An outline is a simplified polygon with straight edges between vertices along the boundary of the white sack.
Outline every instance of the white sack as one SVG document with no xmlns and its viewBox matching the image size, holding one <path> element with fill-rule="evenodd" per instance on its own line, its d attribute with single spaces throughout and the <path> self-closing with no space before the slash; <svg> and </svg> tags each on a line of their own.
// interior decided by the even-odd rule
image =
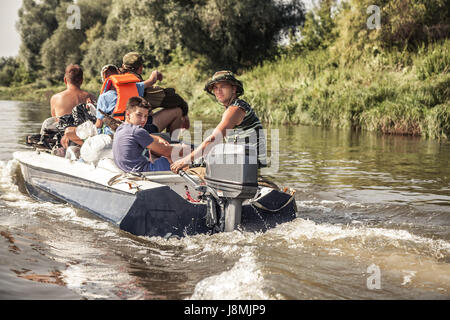
<svg viewBox="0 0 450 320">
<path fill-rule="evenodd" d="M 94 124 L 90 121 L 87 121 L 81 124 L 82 125 L 77 126 L 76 130 L 76 134 L 80 139 L 85 140 L 89 138 L 97 135 L 97 129 Z"/>
<path fill-rule="evenodd" d="M 80 154 L 81 157 L 85 162 L 97 164 L 99 160 L 106 158 L 113 158 L 112 147 L 112 139 L 110 135 L 101 134 L 88 138 L 81 147 Z"/>
</svg>

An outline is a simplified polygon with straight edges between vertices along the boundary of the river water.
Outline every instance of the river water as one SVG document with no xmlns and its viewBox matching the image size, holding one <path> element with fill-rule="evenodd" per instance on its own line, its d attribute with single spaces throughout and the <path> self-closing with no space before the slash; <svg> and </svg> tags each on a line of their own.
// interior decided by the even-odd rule
<svg viewBox="0 0 450 320">
<path fill-rule="evenodd" d="M 49 107 L 29 103 L 0 101 L 0 291 L 0 299 L 450 299 L 450 143 L 400 136 L 389 136 L 346 130 L 309 127 L 272 127 L 279 130 L 279 171 L 270 177 L 280 185 L 295 188 L 300 217 L 265 233 L 233 232 L 210 236 L 200 235 L 177 239 L 150 238 L 133 236 L 102 220 L 68 205 L 44 203 L 30 198 L 23 189 L 17 164 L 12 158 L 12 152 L 27 149 L 24 142 L 26 134 L 37 133 L 43 120 L 49 116 Z"/>
</svg>

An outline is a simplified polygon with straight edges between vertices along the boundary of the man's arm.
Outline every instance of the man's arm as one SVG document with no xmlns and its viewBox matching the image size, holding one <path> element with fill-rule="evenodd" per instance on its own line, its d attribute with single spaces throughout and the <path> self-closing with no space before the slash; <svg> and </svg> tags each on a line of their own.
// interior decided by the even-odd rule
<svg viewBox="0 0 450 320">
<path fill-rule="evenodd" d="M 202 156 L 205 152 L 206 148 L 212 143 L 221 143 L 217 140 L 221 140 L 225 137 L 227 129 L 232 129 L 236 126 L 241 123 L 245 116 L 245 112 L 238 107 L 229 107 L 224 113 L 221 122 L 217 125 L 212 134 L 212 135 L 205 139 L 199 147 L 190 154 L 190 160 L 193 161 L 198 158 Z"/>
<path fill-rule="evenodd" d="M 166 157 L 169 161 L 172 164 L 171 155 L 173 147 L 168 144 L 164 144 L 160 142 L 161 141 L 155 139 L 147 148 L 149 152 L 157 156 L 162 156 Z"/>
<path fill-rule="evenodd" d="M 98 119 L 98 117 L 95 124 L 96 128 L 97 128 L 99 129 L 103 127 L 103 121 L 102 119 Z"/>
<path fill-rule="evenodd" d="M 220 143 L 223 138 L 226 134 L 226 129 L 232 129 L 241 123 L 245 116 L 245 112 L 240 108 L 236 106 L 232 106 L 227 109 L 224 113 L 221 121 L 214 130 L 212 134 L 206 139 L 193 151 L 187 156 L 173 163 L 171 170 L 176 173 L 181 169 L 187 168 L 194 160 L 199 158 L 209 151 L 208 147 L 212 144 Z"/>
<path fill-rule="evenodd" d="M 148 88 L 153 86 L 159 79 L 160 82 L 163 78 L 163 75 L 159 72 L 156 70 L 154 70 L 148 79 L 144 81 L 144 88 Z"/>
<path fill-rule="evenodd" d="M 103 126 L 104 120 L 103 122 L 104 116 L 101 111 L 103 111 L 105 114 L 106 105 L 107 107 L 108 103 L 106 100 L 106 94 L 101 94 L 98 99 L 97 104 L 97 111 L 96 115 L 97 119 L 95 125 L 98 129 L 102 128 Z"/>
</svg>

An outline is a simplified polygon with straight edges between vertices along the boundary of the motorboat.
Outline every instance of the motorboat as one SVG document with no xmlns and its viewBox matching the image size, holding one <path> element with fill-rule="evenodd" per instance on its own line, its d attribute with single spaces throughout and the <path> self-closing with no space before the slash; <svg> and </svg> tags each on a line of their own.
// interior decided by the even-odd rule
<svg viewBox="0 0 450 320">
<path fill-rule="evenodd" d="M 260 232 L 297 218 L 297 211 L 294 197 L 295 191 L 288 188 L 281 190 L 258 184 L 258 169 L 256 164 L 249 163 L 248 149 L 223 144 L 215 147 L 206 158 L 206 174 L 204 178 L 182 171 L 178 174 L 167 172 L 125 173 L 116 166 L 112 158 L 104 158 L 94 164 L 62 157 L 41 150 L 17 151 L 13 155 L 20 165 L 20 170 L 27 192 L 36 199 L 58 203 L 66 203 L 89 212 L 116 225 L 121 229 L 137 236 L 180 237 L 198 234 L 208 234 L 238 230 Z"/>
</svg>

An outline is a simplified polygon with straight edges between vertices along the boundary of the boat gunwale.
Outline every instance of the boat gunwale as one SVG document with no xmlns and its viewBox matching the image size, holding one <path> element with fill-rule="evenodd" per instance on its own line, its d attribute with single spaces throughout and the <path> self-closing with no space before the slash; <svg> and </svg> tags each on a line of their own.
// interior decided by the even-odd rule
<svg viewBox="0 0 450 320">
<path fill-rule="evenodd" d="M 147 175 L 144 173 L 142 177 L 138 175 L 130 177 L 130 182 L 136 182 L 136 179 L 140 179 L 137 181 L 143 184 L 136 188 L 127 190 L 109 185 L 106 181 L 122 174 L 126 180 L 127 172 L 114 172 L 106 168 L 101 167 L 86 163 L 73 161 L 72 160 L 45 153 L 45 156 L 50 156 L 57 161 L 66 160 L 73 164 L 86 166 L 85 170 L 101 170 L 112 177 L 103 181 L 96 181 L 88 179 L 88 178 L 69 173 L 63 169 L 62 170 L 58 170 L 42 166 L 37 166 L 36 164 L 32 164 L 32 161 L 28 161 L 31 155 L 36 152 L 35 156 L 40 156 L 42 152 L 36 151 L 18 151 L 14 153 L 14 159 L 18 161 L 21 164 L 29 166 L 36 170 L 38 170 L 49 173 L 54 173 L 85 181 L 91 184 L 97 184 L 109 190 L 119 191 L 127 194 L 131 194 L 135 195 L 141 192 L 159 187 L 170 187 L 166 183 L 181 183 L 184 181 L 181 177 L 170 172 L 170 175 L 160 173 L 164 171 L 157 172 Z M 17 156 L 16 155 L 24 154 L 28 159 L 24 160 L 23 157 Z M 161 181 L 155 181 L 150 178 L 158 179 Z M 167 181 L 172 180 L 178 179 L 178 181 Z M 38 159 L 38 161 L 43 161 L 42 159 Z"/>
</svg>

